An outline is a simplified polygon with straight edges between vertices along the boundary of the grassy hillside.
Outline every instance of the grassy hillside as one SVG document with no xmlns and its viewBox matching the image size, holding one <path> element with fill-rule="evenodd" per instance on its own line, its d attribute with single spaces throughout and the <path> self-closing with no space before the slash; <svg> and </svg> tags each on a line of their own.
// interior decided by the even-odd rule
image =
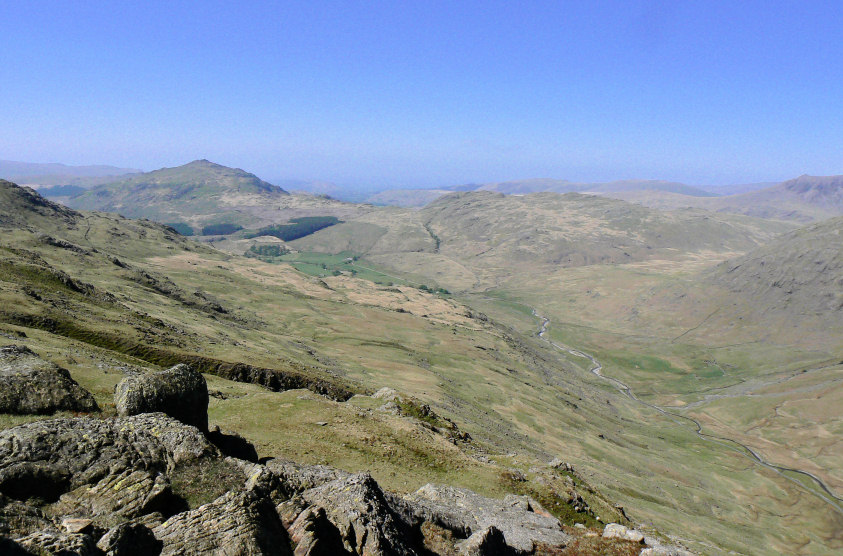
<svg viewBox="0 0 843 556">
<path fill-rule="evenodd" d="M 420 211 L 386 209 L 367 214 L 292 243 L 299 250 L 328 252 L 349 251 L 364 254 L 371 260 L 411 275 L 420 275 L 451 290 L 475 290 L 499 285 L 510 279 L 523 279 L 525 274 L 546 273 L 559 268 L 598 264 L 629 263 L 718 252 L 722 258 L 750 249 L 791 228 L 787 224 L 693 211 L 666 213 L 615 200 L 586 195 L 545 193 L 517 196 L 481 191 L 451 194 L 432 203 Z"/>
<path fill-rule="evenodd" d="M 485 193 L 455 197 L 455 203 L 420 212 L 388 208 L 320 231 L 292 244 L 338 237 L 340 245 L 366 246 L 374 261 L 345 253 L 339 262 L 293 254 L 292 264 L 361 264 L 380 273 L 301 274 L 290 266 L 230 255 L 190 241 L 161 226 L 107 214 L 73 212 L 6 183 L 1 185 L 0 342 L 23 343 L 61 363 L 108 408 L 110 391 L 126 370 L 190 362 L 212 375 L 211 422 L 240 431 L 266 455 L 293 456 L 301 461 L 330 463 L 351 470 L 369 469 L 387 487 L 407 492 L 430 480 L 465 486 L 487 493 L 531 492 L 563 514 L 571 507 L 553 494 L 556 480 L 545 471 L 552 456 L 573 463 L 580 480 L 597 488 L 589 498 L 594 514 L 567 513 L 567 522 L 621 519 L 608 501 L 621 504 L 635 521 L 685 538 L 701 553 L 827 553 L 840 548 L 841 515 L 800 485 L 750 461 L 740 449 L 700 438 L 690 424 L 635 401 L 591 372 L 592 361 L 549 344 L 546 339 L 590 352 L 604 364 L 606 374 L 623 377 L 646 399 L 663 405 L 684 403 L 714 426 L 737 431 L 733 406 L 690 406 L 715 389 L 755 380 L 768 393 L 811 358 L 819 365 L 825 352 L 789 351 L 774 345 L 733 347 L 706 345 L 706 336 L 679 335 L 703 307 L 655 318 L 641 311 L 653 299 L 684 304 L 683 282 L 742 244 L 751 246 L 775 234 L 765 224 L 737 217 L 693 221 L 643 210 L 631 213 L 694 252 L 660 244 L 625 264 L 556 264 L 546 258 L 542 241 L 529 257 L 511 261 L 513 250 L 531 245 L 528 236 L 513 244 L 492 242 L 519 228 L 532 235 L 539 226 L 524 219 L 524 206 L 505 207 L 499 199 L 530 200 Z M 553 199 L 537 196 L 537 205 L 551 205 L 540 217 L 559 216 L 561 223 L 541 237 L 578 242 L 602 253 L 612 241 L 635 247 L 661 238 L 640 233 L 620 202 L 574 195 Z M 459 300 L 412 287 L 441 273 L 458 276 L 447 264 L 489 277 L 499 287 L 466 292 Z M 416 404 L 394 410 L 369 395 L 386 385 Z M 834 399 L 835 377 L 806 373 L 805 393 L 821 382 L 826 403 Z M 467 253 L 485 243 L 501 252 L 476 264 Z M 425 403 L 440 417 L 432 430 L 416 418 Z M 839 448 L 827 444 L 815 465 L 826 470 Z M 746 433 L 763 410 L 757 406 L 740 421 Z M 454 439 L 444 418 L 451 419 L 472 441 Z M 705 235 L 708 225 L 727 230 L 716 243 Z M 812 446 L 803 442 L 794 458 L 801 463 Z M 536 337 L 542 323 L 532 310 L 548 319 L 545 338 Z M 379 261 L 415 268 L 416 274 L 397 271 Z M 374 283 L 389 275 L 408 278 L 390 285 Z M 501 236 L 484 221 L 501 218 Z M 450 228 L 467 235 L 463 243 L 446 233 Z M 522 268 L 518 278 L 506 279 L 514 265 Z M 695 237 L 677 235 L 688 224 Z M 485 208 L 470 213 L 465 203 Z"/>
<path fill-rule="evenodd" d="M 442 197 L 421 211 L 391 210 L 374 213 L 292 243 L 297 249 L 333 252 L 340 248 L 360 254 L 389 272 L 415 280 L 430 280 L 459 292 L 462 301 L 525 334 L 535 333 L 538 322 L 532 310 L 549 319 L 548 337 L 593 355 L 603 366 L 605 374 L 627 382 L 638 398 L 679 416 L 670 416 L 639 402 L 611 400 L 612 410 L 656 431 L 693 437 L 673 438 L 664 455 L 654 456 L 647 441 L 623 455 L 634 459 L 647 452 L 653 460 L 642 469 L 684 453 L 682 471 L 670 476 L 708 483 L 704 477 L 719 477 L 731 487 L 697 508 L 694 519 L 715 518 L 711 526 L 728 539 L 738 523 L 754 531 L 759 525 L 759 500 L 783 537 L 763 544 L 785 552 L 826 553 L 839 544 L 840 503 L 829 497 L 808 477 L 779 472 L 755 462 L 734 440 L 750 447 L 769 461 L 814 473 L 839 494 L 843 484 L 833 461 L 843 457 L 843 445 L 838 441 L 841 422 L 832 408 L 843 387 L 839 363 L 843 357 L 843 320 L 825 304 L 813 311 L 798 298 L 773 311 L 781 299 L 768 299 L 768 305 L 711 277 L 719 263 L 749 253 L 782 253 L 767 266 L 779 274 L 804 274 L 798 259 L 789 264 L 785 253 L 806 251 L 805 259 L 819 259 L 814 278 L 832 284 L 843 278 L 832 262 L 838 253 L 830 229 L 819 247 L 817 233 L 793 232 L 794 239 L 808 233 L 803 246 L 770 243 L 793 225 L 732 215 L 689 210 L 664 213 L 595 196 L 542 194 L 517 197 L 481 192 Z M 609 454 L 601 453 L 590 466 L 596 481 L 622 500 L 628 491 L 604 471 L 610 467 L 623 476 L 631 471 Z M 727 439 L 693 441 L 696 425 L 687 418 L 696 419 L 707 433 Z M 727 515 L 720 512 L 724 495 L 740 507 Z M 813 299 L 825 299 L 812 281 L 802 292 Z M 648 508 L 651 519 L 662 519 L 658 503 Z M 759 283 L 754 273 L 748 273 L 743 288 Z M 735 482 L 733 464 L 748 473 Z M 815 257 L 808 245 L 813 243 L 825 257 Z M 623 439 L 636 437 L 624 425 Z M 803 526 L 819 534 L 811 541 Z M 782 490 L 790 492 L 791 500 L 777 497 Z M 579 363 L 585 371 L 592 363 L 581 359 Z M 544 427 L 552 418 L 537 418 Z M 687 516 L 676 519 L 688 527 Z M 587 449 L 582 457 L 597 456 Z M 588 434 L 577 442 L 588 444 Z M 604 465 L 616 460 L 618 467 Z"/>
</svg>

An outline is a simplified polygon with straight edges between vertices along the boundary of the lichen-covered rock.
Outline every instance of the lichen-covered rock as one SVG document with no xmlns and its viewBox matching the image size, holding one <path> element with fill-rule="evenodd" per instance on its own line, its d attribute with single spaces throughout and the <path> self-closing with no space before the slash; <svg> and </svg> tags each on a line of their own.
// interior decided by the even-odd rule
<svg viewBox="0 0 843 556">
<path fill-rule="evenodd" d="M 351 474 L 334 468 L 322 465 L 305 465 L 285 460 L 274 459 L 267 462 L 266 468 L 279 480 L 283 495 L 287 498 L 338 479 L 351 477 Z"/>
<path fill-rule="evenodd" d="M 510 495 L 502 500 L 486 498 L 466 489 L 429 484 L 404 498 L 413 510 L 417 519 L 431 522 L 442 527 L 466 535 L 494 526 L 503 533 L 507 545 L 520 553 L 532 553 L 537 544 L 561 548 L 570 543 L 571 537 L 563 531 L 559 521 L 551 516 L 534 501 L 527 497 Z"/>
<path fill-rule="evenodd" d="M 41 358 L 25 346 L 19 345 L 0 347 L 0 413 L 25 414 L 51 414 L 61 410 L 83 412 L 93 412 L 100 410 L 91 393 L 86 390 L 73 380 L 67 370 Z"/>
<path fill-rule="evenodd" d="M 107 516 L 109 520 L 122 519 L 130 519 L 155 512 L 169 513 L 170 509 L 180 507 L 180 501 L 173 493 L 168 478 L 162 473 L 154 473 L 144 470 L 127 469 L 121 472 L 109 474 L 94 485 L 84 485 L 61 496 L 58 502 L 52 507 L 52 512 L 70 515 L 85 515 L 90 517 Z"/>
<path fill-rule="evenodd" d="M 151 530 L 143 524 L 126 522 L 111 529 L 97 542 L 97 547 L 108 556 L 157 556 L 162 551 L 163 543 L 156 538 Z"/>
<path fill-rule="evenodd" d="M 185 425 L 161 413 L 105 420 L 86 418 L 55 419 L 35 422 L 0 431 L 0 493 L 19 500 L 35 497 L 48 501 L 57 500 L 61 494 L 82 486 L 96 483 L 106 477 L 128 470 L 146 471 L 152 474 L 167 472 L 176 465 L 207 456 L 221 456 L 196 428 Z"/>
<path fill-rule="evenodd" d="M 126 377 L 116 386 L 114 400 L 119 415 L 126 416 L 148 413 L 162 412 L 186 424 L 192 425 L 204 432 L 208 432 L 208 417 L 207 413 L 209 400 L 207 384 L 203 376 L 186 365 L 181 364 L 164 371 Z"/>
<path fill-rule="evenodd" d="M 16 540 L 17 544 L 28 550 L 32 554 L 39 555 L 43 554 L 61 556 L 97 556 L 99 553 L 94 540 L 91 536 L 83 534 L 69 534 L 65 535 L 42 532 L 37 532 Z"/>
<path fill-rule="evenodd" d="M 213 502 L 173 516 L 153 530 L 155 537 L 163 542 L 162 556 L 181 554 L 282 555 L 291 554 L 288 537 L 273 506 L 267 498 L 251 491 L 226 493 Z"/>
</svg>

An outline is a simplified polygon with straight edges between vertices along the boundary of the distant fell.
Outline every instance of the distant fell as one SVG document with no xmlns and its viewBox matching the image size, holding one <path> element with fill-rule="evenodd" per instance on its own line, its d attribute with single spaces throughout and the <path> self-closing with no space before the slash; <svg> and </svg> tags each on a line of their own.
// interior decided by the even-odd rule
<svg viewBox="0 0 843 556">
<path fill-rule="evenodd" d="M 142 173 L 140 169 L 123 168 L 107 165 L 92 165 L 76 166 L 57 163 L 33 163 L 14 161 L 0 160 L 0 176 L 6 179 L 11 176 L 60 175 L 83 177 L 95 177 L 112 176 L 133 173 Z"/>
<path fill-rule="evenodd" d="M 477 189 L 496 191 L 508 194 L 522 194 L 540 192 L 554 192 L 558 193 L 581 192 L 601 192 L 624 191 L 664 191 L 699 197 L 711 197 L 715 194 L 682 183 L 659 180 L 622 180 L 607 182 L 574 182 L 545 178 L 533 179 L 485 184 Z"/>
<path fill-rule="evenodd" d="M 226 167 L 203 159 L 194 161 L 184 165 L 135 175 L 107 184 L 101 185 L 68 200 L 68 205 L 79 209 L 118 212 L 126 216 L 158 219 L 166 216 L 171 219 L 184 214 L 215 212 L 219 205 L 234 205 L 248 197 L 261 197 L 264 201 L 289 196 L 288 191 L 271 184 L 244 170 Z"/>
<path fill-rule="evenodd" d="M 843 213 L 843 175 L 829 176 L 815 176 L 803 175 L 799 177 L 782 183 L 779 187 L 788 193 L 796 196 L 806 203 L 833 208 Z"/>
<path fill-rule="evenodd" d="M 665 191 L 623 191 L 607 193 L 608 196 L 656 208 L 669 210 L 692 207 L 708 209 L 713 211 L 746 215 L 761 218 L 793 221 L 807 223 L 843 215 L 843 176 L 812 176 L 804 175 L 767 188 L 740 194 L 711 198 L 702 198 Z"/>
<path fill-rule="evenodd" d="M 366 200 L 374 204 L 413 207 L 423 206 L 451 192 L 490 191 L 513 195 L 549 192 L 554 193 L 602 193 L 632 191 L 661 191 L 697 197 L 713 197 L 718 194 L 677 182 L 658 180 L 621 180 L 609 182 L 578 182 L 549 178 L 532 178 L 528 179 L 480 184 L 466 184 L 433 189 L 396 189 L 379 192 Z"/>
<path fill-rule="evenodd" d="M 170 225 L 185 231 L 189 229 L 196 233 L 205 228 L 238 230 L 242 228 L 252 230 L 267 226 L 285 224 L 293 218 L 334 216 L 343 219 L 372 208 L 340 202 L 323 196 L 291 193 L 242 169 L 223 166 L 203 159 L 180 166 L 134 175 L 96 187 L 81 194 L 59 199 L 65 204 L 75 209 L 114 212 L 132 218 L 145 218 Z"/>
</svg>

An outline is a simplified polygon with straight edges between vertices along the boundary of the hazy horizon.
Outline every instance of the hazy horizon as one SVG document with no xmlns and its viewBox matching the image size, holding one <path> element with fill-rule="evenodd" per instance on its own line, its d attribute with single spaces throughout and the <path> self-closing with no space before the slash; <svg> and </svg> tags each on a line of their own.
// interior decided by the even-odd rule
<svg viewBox="0 0 843 556">
<path fill-rule="evenodd" d="M 228 6 L 223 3 L 179 4 L 157 2 L 135 7 L 96 2 L 72 6 L 57 2 L 33 2 L 6 6 L 5 63 L 0 71 L 8 84 L 0 110 L 5 132 L 0 140 L 0 158 L 34 162 L 55 161 L 72 165 L 105 164 L 154 170 L 203 158 L 252 172 L 268 180 L 320 180 L 355 189 L 435 187 L 542 177 L 580 181 L 656 179 L 699 185 L 776 182 L 802 175 L 843 174 L 838 144 L 843 108 L 836 95 L 843 84 L 843 58 L 836 46 L 843 27 L 834 7 L 819 2 L 670 5 L 648 2 L 555 3 L 427 3 L 423 6 L 339 3 L 325 7 L 297 1 L 278 6 Z"/>
</svg>

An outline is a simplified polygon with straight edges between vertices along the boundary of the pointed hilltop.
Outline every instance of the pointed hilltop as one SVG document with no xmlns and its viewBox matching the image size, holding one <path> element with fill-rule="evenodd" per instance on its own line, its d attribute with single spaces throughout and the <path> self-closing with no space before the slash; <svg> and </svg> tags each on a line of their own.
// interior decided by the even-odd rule
<svg viewBox="0 0 843 556">
<path fill-rule="evenodd" d="M 213 199 L 220 201 L 232 196 L 255 195 L 273 197 L 288 195 L 286 191 L 265 181 L 246 171 L 227 167 L 202 159 L 184 165 L 135 175 L 112 183 L 101 185 L 72 199 L 69 204 L 75 208 L 116 212 L 129 216 L 142 216 L 145 209 L 159 204 L 198 203 L 207 202 Z"/>
<path fill-rule="evenodd" d="M 128 217 L 143 217 L 165 223 L 187 223 L 199 227 L 206 223 L 231 222 L 246 225 L 250 223 L 250 215 L 267 207 L 282 203 L 291 196 L 282 188 L 269 183 L 246 171 L 217 164 L 204 159 L 194 161 L 181 166 L 133 175 L 111 183 L 101 185 L 67 200 L 68 205 L 76 209 L 116 212 Z"/>
</svg>

